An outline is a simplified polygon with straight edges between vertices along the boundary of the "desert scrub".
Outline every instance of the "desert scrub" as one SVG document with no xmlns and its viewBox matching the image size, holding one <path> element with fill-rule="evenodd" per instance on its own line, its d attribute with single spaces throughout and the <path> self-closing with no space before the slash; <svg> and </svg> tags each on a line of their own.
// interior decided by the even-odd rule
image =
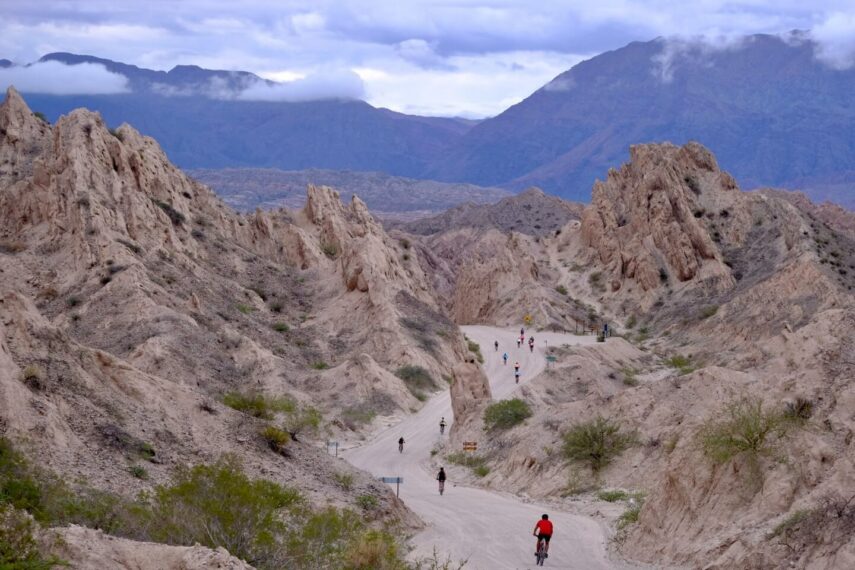
<svg viewBox="0 0 855 570">
<path fill-rule="evenodd" d="M 174 226 L 180 226 L 186 221 L 186 217 L 171 205 L 165 202 L 155 199 L 154 202 L 161 210 L 163 210 Z"/>
<path fill-rule="evenodd" d="M 329 368 L 329 364 L 324 361 L 320 360 L 321 361 L 316 361 L 311 364 L 311 368 L 312 368 L 316 370 L 325 370 Z"/>
<path fill-rule="evenodd" d="M 134 465 L 129 468 L 130 474 L 136 478 L 144 480 L 148 478 L 148 474 L 147 470 L 143 467 L 139 465 Z"/>
<path fill-rule="evenodd" d="M 294 441 L 299 441 L 298 437 L 305 433 L 316 434 L 320 428 L 323 418 L 321 412 L 312 406 L 292 404 L 289 410 L 282 410 L 285 414 L 284 422 L 284 426 Z"/>
<path fill-rule="evenodd" d="M 68 566 L 57 558 L 44 558 L 40 552 L 39 545 L 35 537 L 38 526 L 28 514 L 9 505 L 0 505 L 0 569 L 7 570 L 49 570 L 57 566 Z"/>
<path fill-rule="evenodd" d="M 430 391 L 434 390 L 436 386 L 433 378 L 427 370 L 421 366 L 411 365 L 406 365 L 399 368 L 395 371 L 395 375 L 402 380 L 410 392 L 416 397 L 422 401 L 426 398 L 424 394 L 425 390 Z"/>
<path fill-rule="evenodd" d="M 755 465 L 759 457 L 773 455 L 779 442 L 786 437 L 788 429 L 792 424 L 786 421 L 783 413 L 771 410 L 765 410 L 761 400 L 753 398 L 743 398 L 727 404 L 721 411 L 712 415 L 702 426 L 698 434 L 699 441 L 704 454 L 715 463 L 720 464 L 726 463 L 739 456 L 745 456 Z"/>
<path fill-rule="evenodd" d="M 670 367 L 677 369 L 680 375 L 684 375 L 693 372 L 696 368 L 690 357 L 679 355 L 675 355 L 665 360 L 665 363 Z"/>
<path fill-rule="evenodd" d="M 783 414 L 786 420 L 795 424 L 804 424 L 812 417 L 814 404 L 811 400 L 801 397 L 797 397 L 794 401 L 786 402 Z"/>
<path fill-rule="evenodd" d="M 719 309 L 718 305 L 711 305 L 713 306 L 708 306 L 701 310 L 700 319 L 706 319 L 711 317 L 715 315 Z"/>
<path fill-rule="evenodd" d="M 274 323 L 272 327 L 274 331 L 284 333 L 289 331 L 290 330 L 289 326 L 285 323 L 281 322 L 276 322 L 278 323 Z"/>
<path fill-rule="evenodd" d="M 369 511 L 376 509 L 379 505 L 378 499 L 374 496 L 365 494 L 357 496 L 355 500 L 357 506 L 364 510 Z"/>
<path fill-rule="evenodd" d="M 322 252 L 329 258 L 333 259 L 337 256 L 339 252 L 339 246 L 333 243 L 322 243 L 321 248 Z"/>
<path fill-rule="evenodd" d="M 515 397 L 514 399 L 504 400 L 490 405 L 485 409 L 483 417 L 486 429 L 491 430 L 504 430 L 509 429 L 521 423 L 526 419 L 532 416 L 532 412 L 528 404 L 524 401 Z"/>
<path fill-rule="evenodd" d="M 25 385 L 34 390 L 41 390 L 44 386 L 44 374 L 40 367 L 36 365 L 28 365 L 23 370 L 21 374 L 21 380 Z"/>
<path fill-rule="evenodd" d="M 252 313 L 256 310 L 253 306 L 245 304 L 237 304 L 236 309 L 243 314 L 247 315 Z"/>
<path fill-rule="evenodd" d="M 637 319 L 636 315 L 631 315 L 626 322 L 625 325 L 627 329 L 631 329 L 634 328 L 637 323 Z"/>
<path fill-rule="evenodd" d="M 559 294 L 563 295 L 567 295 L 569 293 L 568 292 L 567 288 L 563 285 L 558 285 L 555 289 Z"/>
<path fill-rule="evenodd" d="M 598 415 L 595 419 L 573 425 L 563 436 L 563 454 L 568 460 L 587 463 L 593 472 L 598 472 L 627 449 L 636 443 L 637 439 L 634 433 L 624 431 L 619 423 Z"/>
<path fill-rule="evenodd" d="M 333 474 L 333 479 L 338 486 L 347 491 L 351 490 L 353 486 L 354 478 L 352 474 L 343 472 L 338 472 Z"/>
<path fill-rule="evenodd" d="M 371 409 L 364 404 L 361 404 L 343 409 L 340 415 L 341 419 L 349 429 L 354 430 L 363 425 L 371 423 L 377 415 L 375 411 Z"/>
<path fill-rule="evenodd" d="M 446 460 L 450 463 L 470 468 L 475 475 L 479 477 L 484 477 L 490 472 L 490 468 L 486 464 L 486 459 L 482 456 L 472 454 L 465 452 L 455 452 L 446 456 Z"/>
<path fill-rule="evenodd" d="M 639 382 L 637 378 L 638 370 L 634 368 L 625 367 L 620 370 L 623 376 L 622 381 L 624 385 L 631 387 L 637 386 Z"/>
<path fill-rule="evenodd" d="M 624 500 L 628 498 L 628 493 L 622 490 L 604 490 L 597 493 L 597 498 L 604 501 L 609 502 L 615 502 Z"/>
<path fill-rule="evenodd" d="M 268 425 L 262 429 L 259 433 L 270 449 L 275 452 L 280 453 L 284 451 L 291 439 L 290 434 L 286 431 L 278 427 L 272 425 Z"/>
<path fill-rule="evenodd" d="M 257 418 L 270 420 L 277 413 L 288 413 L 295 411 L 295 404 L 289 398 L 269 398 L 261 394 L 245 394 L 237 392 L 229 392 L 223 398 L 223 403 L 227 406 Z"/>
<path fill-rule="evenodd" d="M 629 498 L 629 504 L 626 510 L 620 516 L 617 523 L 618 530 L 621 530 L 630 525 L 638 522 L 639 516 L 644 503 L 644 499 L 643 495 L 637 494 Z"/>
<path fill-rule="evenodd" d="M 468 350 L 475 355 L 479 363 L 484 363 L 484 358 L 481 351 L 480 346 L 477 342 L 466 338 Z"/>
</svg>

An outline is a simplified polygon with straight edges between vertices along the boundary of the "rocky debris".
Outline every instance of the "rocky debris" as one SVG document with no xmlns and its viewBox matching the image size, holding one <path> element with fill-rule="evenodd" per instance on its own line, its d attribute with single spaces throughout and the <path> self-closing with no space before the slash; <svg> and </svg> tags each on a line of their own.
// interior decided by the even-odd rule
<svg viewBox="0 0 855 570">
<path fill-rule="evenodd" d="M 252 566 L 232 556 L 223 547 L 213 550 L 198 545 L 190 547 L 133 541 L 107 535 L 100 531 L 73 525 L 66 528 L 51 529 L 43 540 L 51 545 L 50 549 L 52 553 L 70 564 L 73 568 L 81 570 L 102 570 L 108 568 L 132 568 L 136 570 L 252 570 Z"/>
<path fill-rule="evenodd" d="M 452 229 L 473 228 L 484 230 L 494 229 L 504 232 L 512 231 L 534 236 L 542 236 L 551 234 L 565 226 L 570 221 L 580 219 L 584 206 L 579 203 L 569 202 L 556 197 L 547 195 L 539 188 L 530 188 L 517 195 L 505 198 L 493 204 L 483 204 L 467 203 L 450 209 L 439 215 L 406 223 L 394 223 L 390 226 L 418 235 L 429 235 L 445 232 Z"/>
<path fill-rule="evenodd" d="M 611 169 L 605 182 L 599 181 L 594 185 L 591 205 L 582 216 L 582 234 L 584 243 L 595 251 L 598 259 L 608 271 L 611 291 L 622 289 L 627 280 L 633 280 L 645 292 L 657 289 L 672 273 L 679 282 L 696 281 L 716 291 L 721 291 L 733 286 L 734 281 L 713 239 L 699 220 L 706 208 L 729 202 L 729 195 L 738 196 L 738 189 L 732 177 L 719 169 L 714 157 L 708 150 L 695 142 L 681 147 L 668 144 L 634 145 L 630 151 L 630 162 L 617 170 Z"/>
</svg>

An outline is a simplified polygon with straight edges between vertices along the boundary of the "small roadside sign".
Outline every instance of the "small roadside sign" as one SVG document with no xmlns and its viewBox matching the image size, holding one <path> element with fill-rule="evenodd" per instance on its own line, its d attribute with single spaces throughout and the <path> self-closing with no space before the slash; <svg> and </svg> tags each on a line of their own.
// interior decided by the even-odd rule
<svg viewBox="0 0 855 570">
<path fill-rule="evenodd" d="M 477 449 L 477 442 L 471 441 L 464 441 L 463 444 L 463 450 L 466 451 L 476 451 Z"/>
<path fill-rule="evenodd" d="M 552 355 L 547 355 L 546 358 L 547 362 L 547 366 L 551 366 L 552 365 L 557 361 L 557 357 L 556 357 Z"/>
<path fill-rule="evenodd" d="M 328 454 L 332 454 L 331 450 L 329 449 L 334 448 L 335 457 L 339 456 L 338 455 L 338 452 L 339 442 L 330 440 L 328 441 L 327 442 L 327 448 Z"/>
<path fill-rule="evenodd" d="M 393 483 L 396 484 L 396 497 L 399 497 L 400 486 L 403 482 L 403 477 L 380 477 L 380 481 L 384 483 L 391 484 Z"/>
</svg>

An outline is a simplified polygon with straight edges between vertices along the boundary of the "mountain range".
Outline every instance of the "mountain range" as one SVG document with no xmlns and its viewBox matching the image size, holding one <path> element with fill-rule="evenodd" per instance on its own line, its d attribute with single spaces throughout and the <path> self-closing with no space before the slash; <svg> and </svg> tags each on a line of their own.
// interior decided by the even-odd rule
<svg viewBox="0 0 855 570">
<path fill-rule="evenodd" d="M 697 140 L 707 145 L 745 189 L 766 186 L 803 190 L 814 200 L 831 200 L 855 208 L 855 113 L 851 93 L 855 92 L 855 70 L 830 67 L 816 58 L 817 45 L 806 34 L 794 32 L 786 36 L 755 35 L 722 45 L 663 39 L 633 43 L 582 62 L 499 115 L 479 122 L 407 115 L 376 107 L 359 100 L 323 100 L 296 102 L 248 101 L 211 93 L 211 85 L 232 94 L 263 80 L 252 73 L 207 70 L 194 66 L 177 66 L 168 72 L 148 70 L 89 56 L 55 53 L 41 59 L 69 64 L 96 63 L 128 77 L 129 93 L 94 96 L 27 94 L 32 106 L 52 120 L 80 105 L 100 111 L 109 125 L 129 122 L 160 141 L 172 160 L 184 168 L 273 168 L 296 170 L 313 168 L 387 172 L 392 175 L 500 187 L 516 191 L 533 185 L 568 199 L 588 201 L 593 180 L 604 177 L 609 166 L 625 160 L 631 143 Z"/>
</svg>

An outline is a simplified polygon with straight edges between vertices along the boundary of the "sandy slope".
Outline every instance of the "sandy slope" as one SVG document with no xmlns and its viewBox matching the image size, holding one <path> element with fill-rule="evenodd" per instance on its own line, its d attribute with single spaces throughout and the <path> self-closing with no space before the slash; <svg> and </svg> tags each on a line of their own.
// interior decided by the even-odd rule
<svg viewBox="0 0 855 570">
<path fill-rule="evenodd" d="M 434 473 L 429 467 L 430 450 L 439 440 L 438 423 L 442 415 L 450 422 L 452 413 L 449 392 L 444 392 L 434 398 L 417 414 L 379 434 L 367 445 L 348 451 L 345 456 L 351 463 L 378 476 L 402 476 L 401 497 L 428 525 L 414 539 L 418 554 L 429 554 L 434 547 L 456 559 L 469 559 L 466 568 L 482 570 L 530 568 L 534 566 L 534 541 L 530 531 L 545 509 L 539 505 L 525 503 L 512 496 L 448 483 L 444 497 L 438 495 Z M 504 330 L 482 325 L 462 328 L 468 336 L 480 344 L 486 360 L 484 367 L 496 399 L 504 398 L 515 389 L 512 364 L 515 360 L 521 363 L 522 384 L 542 371 L 545 365 L 545 345 L 550 344 L 579 344 L 593 342 L 594 338 L 550 333 L 535 333 L 536 349 L 532 355 L 526 346 L 518 350 L 514 339 L 520 330 Z M 604 568 L 623 568 L 621 564 L 607 559 L 603 529 L 594 521 L 585 517 L 547 509 L 555 525 L 555 538 L 547 565 L 552 568 L 590 570 Z M 407 442 L 403 455 L 398 453 L 396 441 L 402 434 Z M 502 364 L 501 353 L 507 349 L 511 359 L 507 368 Z M 495 339 L 500 341 L 499 353 L 492 350 Z"/>
</svg>

